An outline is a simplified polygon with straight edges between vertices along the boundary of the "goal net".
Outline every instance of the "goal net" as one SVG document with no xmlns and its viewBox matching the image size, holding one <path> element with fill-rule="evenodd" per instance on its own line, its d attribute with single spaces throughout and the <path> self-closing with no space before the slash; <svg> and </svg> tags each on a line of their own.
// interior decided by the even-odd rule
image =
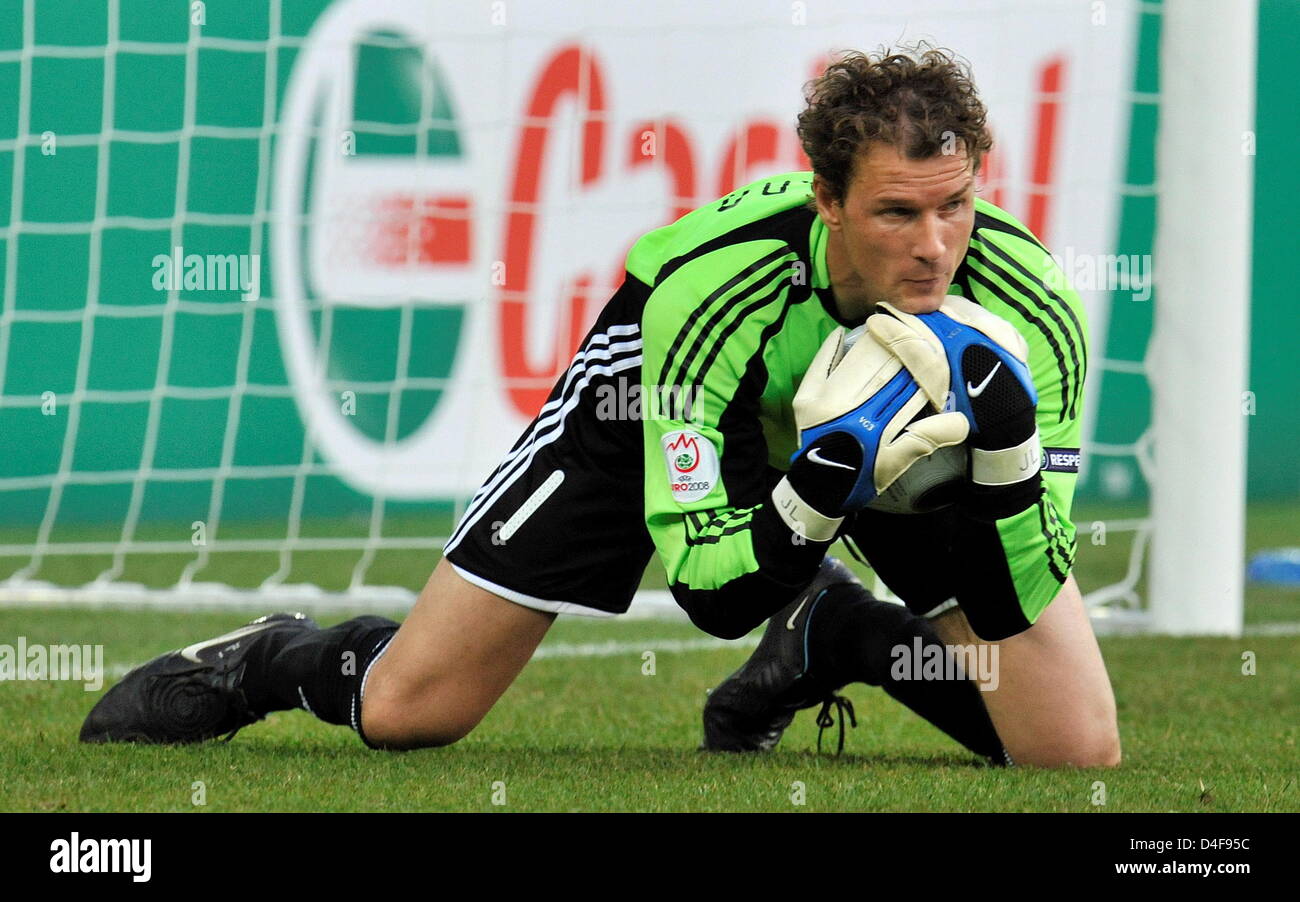
<svg viewBox="0 0 1300 902">
<path fill-rule="evenodd" d="M 1132 541 L 1132 555 L 1084 584 L 1100 611 L 1128 611 L 1145 624 L 1155 449 L 1147 352 L 1155 308 L 1151 278 L 1157 191 L 1155 115 L 1169 87 L 1157 81 L 1159 4 L 1022 0 L 883 2 L 663 2 L 628 13 L 620 3 L 426 0 L 195 0 L 16 0 L 0 27 L 0 214 L 0 423 L 8 452 L 0 461 L 0 601 L 398 607 L 412 602 L 469 497 L 533 415 L 622 273 L 622 258 L 636 236 L 763 174 L 808 167 L 792 131 L 803 86 L 835 51 L 927 38 L 971 60 L 997 140 L 980 189 L 1044 238 L 1085 300 L 1093 336 L 1081 505 L 1106 512 L 1079 525 L 1081 545 Z M 1186 488 L 1203 478 L 1182 467 L 1167 476 Z"/>
</svg>

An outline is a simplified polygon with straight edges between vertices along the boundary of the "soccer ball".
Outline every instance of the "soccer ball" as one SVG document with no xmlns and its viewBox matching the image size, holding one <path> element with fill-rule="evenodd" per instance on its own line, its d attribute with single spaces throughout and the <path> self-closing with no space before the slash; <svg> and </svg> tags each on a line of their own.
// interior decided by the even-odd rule
<svg viewBox="0 0 1300 902">
<path fill-rule="evenodd" d="M 915 463 L 887 489 L 866 506 L 885 513 L 916 514 L 934 511 L 954 503 L 961 483 L 966 477 L 968 462 L 968 449 L 963 444 L 940 449 Z M 864 324 L 852 330 L 846 337 L 841 348 L 832 365 L 836 365 L 865 332 Z M 926 411 L 916 418 L 932 415 L 934 411 Z"/>
<path fill-rule="evenodd" d="M 944 447 L 917 461 L 910 467 L 883 492 L 867 505 L 871 509 L 888 513 L 909 514 L 927 513 L 950 505 L 955 502 L 961 483 L 966 478 L 968 454 L 966 445 Z"/>
</svg>

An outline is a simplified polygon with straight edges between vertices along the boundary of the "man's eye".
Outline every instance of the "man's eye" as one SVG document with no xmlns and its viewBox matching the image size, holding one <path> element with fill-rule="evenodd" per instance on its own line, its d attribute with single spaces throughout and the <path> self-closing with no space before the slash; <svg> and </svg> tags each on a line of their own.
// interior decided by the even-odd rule
<svg viewBox="0 0 1300 902">
<path fill-rule="evenodd" d="M 965 203 L 961 200 L 953 200 L 943 205 L 942 209 L 949 211 L 954 211 L 960 208 Z"/>
<path fill-rule="evenodd" d="M 904 208 L 895 207 L 893 208 L 886 208 L 881 212 L 885 215 L 894 217 L 905 216 L 909 215 L 910 211 Z"/>
</svg>

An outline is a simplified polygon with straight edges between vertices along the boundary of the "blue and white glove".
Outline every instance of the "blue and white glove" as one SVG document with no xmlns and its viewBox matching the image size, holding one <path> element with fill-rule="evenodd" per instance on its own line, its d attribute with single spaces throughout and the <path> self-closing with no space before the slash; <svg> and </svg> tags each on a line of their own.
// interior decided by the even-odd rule
<svg viewBox="0 0 1300 902">
<path fill-rule="evenodd" d="M 830 541 L 846 514 L 862 509 L 920 459 L 943 447 L 959 444 L 967 438 L 968 421 L 957 412 L 918 417 L 929 411 L 928 398 L 899 359 L 863 330 L 855 342 L 841 327 L 829 334 L 805 374 L 793 402 L 801 443 L 787 474 L 772 493 L 777 509 L 792 531 L 817 541 Z"/>
<path fill-rule="evenodd" d="M 1012 324 L 964 298 L 949 295 L 938 311 L 913 316 L 882 302 L 867 322 L 868 332 L 902 362 L 935 407 L 958 412 L 970 421 L 972 512 L 993 520 L 1021 512 L 1036 502 L 1041 490 L 1042 453 L 1036 422 L 1037 394 L 1027 364 L 1028 344 Z"/>
</svg>

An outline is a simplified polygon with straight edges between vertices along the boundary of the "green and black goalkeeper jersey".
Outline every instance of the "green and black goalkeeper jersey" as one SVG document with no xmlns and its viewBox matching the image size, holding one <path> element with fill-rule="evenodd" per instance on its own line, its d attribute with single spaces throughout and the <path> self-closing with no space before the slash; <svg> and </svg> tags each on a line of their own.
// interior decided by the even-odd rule
<svg viewBox="0 0 1300 902">
<path fill-rule="evenodd" d="M 765 566 L 778 576 L 787 573 L 788 531 L 779 531 L 773 548 L 762 533 L 774 476 L 769 468 L 784 471 L 799 444 L 791 403 L 803 374 L 827 334 L 838 325 L 825 262 L 826 228 L 806 203 L 811 193 L 811 173 L 793 173 L 760 180 L 639 240 L 628 257 L 628 272 L 650 288 L 642 319 L 643 375 L 651 402 L 688 398 L 690 418 L 649 416 L 645 420 L 645 521 L 677 595 L 718 591 Z M 1044 474 L 1047 490 L 1038 505 L 997 525 L 1015 596 L 1031 621 L 1056 594 L 1071 566 L 1075 533 L 1068 516 L 1076 477 L 1086 339 L 1081 305 L 1041 246 L 1015 218 L 979 199 L 971 245 L 951 288 L 1015 324 L 1030 344 L 1030 368 L 1039 394 L 1038 417 L 1041 441 L 1056 457 Z M 702 447 L 703 478 L 683 481 L 673 459 L 682 436 Z"/>
<path fill-rule="evenodd" d="M 628 254 L 626 282 L 609 302 L 541 413 L 478 493 L 446 548 L 466 577 L 518 601 L 553 610 L 571 609 L 566 603 L 612 612 L 626 609 L 652 545 L 663 563 L 674 596 L 700 627 L 719 635 L 741 635 L 785 604 L 812 577 L 827 545 L 795 541 L 768 498 L 799 445 L 792 403 L 803 374 L 827 334 L 838 325 L 858 325 L 838 320 L 826 266 L 827 230 L 810 205 L 812 173 L 795 172 L 759 180 L 642 237 Z M 1081 305 L 1039 242 L 1013 216 L 977 199 L 973 240 L 951 288 L 1015 324 L 1029 343 L 1041 441 L 1049 452 L 1041 501 L 1030 510 L 998 523 L 983 553 L 1003 559 L 982 573 L 999 584 L 983 590 L 1012 598 L 1030 623 L 1055 596 L 1071 567 L 1075 540 L 1069 511 L 1077 470 L 1086 335 Z M 483 520 L 516 525 L 506 543 L 491 548 Z M 639 409 L 628 410 L 628 396 L 638 396 Z"/>
</svg>

